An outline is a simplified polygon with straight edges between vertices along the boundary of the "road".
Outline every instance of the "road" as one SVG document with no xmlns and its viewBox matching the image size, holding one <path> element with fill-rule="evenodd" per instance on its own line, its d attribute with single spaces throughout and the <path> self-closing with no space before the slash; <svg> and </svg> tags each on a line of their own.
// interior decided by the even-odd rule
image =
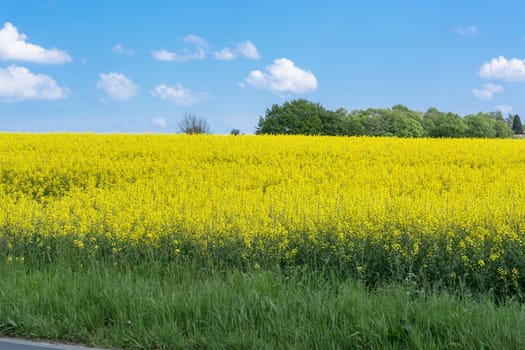
<svg viewBox="0 0 525 350">
<path fill-rule="evenodd" d="M 37 342 L 14 338 L 0 338 L 0 350 L 103 350 L 89 347 L 75 345 L 57 344 L 50 343 L 46 342 Z"/>
</svg>

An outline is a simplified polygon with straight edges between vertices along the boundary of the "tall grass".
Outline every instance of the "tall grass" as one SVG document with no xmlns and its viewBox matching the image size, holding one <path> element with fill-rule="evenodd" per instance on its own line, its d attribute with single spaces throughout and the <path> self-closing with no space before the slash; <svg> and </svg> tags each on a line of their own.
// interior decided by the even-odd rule
<svg viewBox="0 0 525 350">
<path fill-rule="evenodd" d="M 511 300 L 498 306 L 487 296 L 472 296 L 417 290 L 408 285 L 391 285 L 369 290 L 355 281 L 299 269 L 285 272 L 277 269 L 241 272 L 235 269 L 221 270 L 210 267 L 204 268 L 190 263 L 165 265 L 147 264 L 124 268 L 102 263 L 81 267 L 58 262 L 40 268 L 14 264 L 0 266 L 0 335 L 36 337 L 128 349 L 430 349 L 525 349 L 525 307 Z"/>
</svg>

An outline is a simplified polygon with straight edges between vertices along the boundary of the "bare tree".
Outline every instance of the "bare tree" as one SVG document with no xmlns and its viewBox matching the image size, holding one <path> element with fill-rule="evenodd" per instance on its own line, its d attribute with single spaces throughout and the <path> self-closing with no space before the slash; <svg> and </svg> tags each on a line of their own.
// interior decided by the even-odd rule
<svg viewBox="0 0 525 350">
<path fill-rule="evenodd" d="M 190 134 L 207 134 L 211 132 L 209 126 L 207 122 L 204 118 L 199 117 L 194 114 L 185 114 L 184 118 L 179 122 L 178 127 L 179 131 L 183 133 Z"/>
</svg>

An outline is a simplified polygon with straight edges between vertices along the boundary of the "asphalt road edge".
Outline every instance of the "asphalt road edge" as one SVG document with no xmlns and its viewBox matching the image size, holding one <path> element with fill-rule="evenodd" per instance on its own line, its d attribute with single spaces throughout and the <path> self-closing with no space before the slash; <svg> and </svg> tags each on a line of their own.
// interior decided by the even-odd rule
<svg viewBox="0 0 525 350">
<path fill-rule="evenodd" d="M 104 350 L 97 348 L 89 347 L 81 345 L 72 345 L 68 344 L 52 343 L 45 341 L 33 341 L 25 339 L 18 338 L 0 337 L 0 350 L 54 350 Z"/>
</svg>

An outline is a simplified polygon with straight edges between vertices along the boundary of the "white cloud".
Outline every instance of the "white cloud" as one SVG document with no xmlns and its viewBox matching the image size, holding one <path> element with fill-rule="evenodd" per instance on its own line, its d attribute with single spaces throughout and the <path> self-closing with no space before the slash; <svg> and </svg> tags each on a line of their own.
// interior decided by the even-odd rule
<svg viewBox="0 0 525 350">
<path fill-rule="evenodd" d="M 275 59 L 273 64 L 266 67 L 267 74 L 258 70 L 252 71 L 248 77 L 244 81 L 250 85 L 260 89 L 269 90 L 278 95 L 285 95 L 289 93 L 299 94 L 309 92 L 317 89 L 317 81 L 315 76 L 310 71 L 306 71 L 299 68 L 291 60 L 285 58 Z"/>
<path fill-rule="evenodd" d="M 186 49 L 183 50 L 183 53 L 177 53 L 165 50 L 164 49 L 156 51 L 151 51 L 154 58 L 160 61 L 184 62 L 195 60 L 202 60 L 206 58 L 206 52 L 203 48 L 199 47 L 194 51 L 192 52 Z"/>
<path fill-rule="evenodd" d="M 186 43 L 190 43 L 195 44 L 202 47 L 207 47 L 208 45 L 208 41 L 207 43 L 206 39 L 200 37 L 192 34 L 188 35 L 182 40 Z"/>
<path fill-rule="evenodd" d="M 225 48 L 220 51 L 213 52 L 215 59 L 220 60 L 233 60 L 239 56 L 243 56 L 247 58 L 256 60 L 260 58 L 260 55 L 255 45 L 250 41 L 246 41 L 236 45 L 233 49 Z"/>
<path fill-rule="evenodd" d="M 516 81 L 525 81 L 525 60 L 514 58 L 509 60 L 502 56 L 493 59 L 489 62 L 484 63 L 481 67 L 479 73 L 480 77 L 488 79 L 502 80 L 511 82 Z"/>
<path fill-rule="evenodd" d="M 153 124 L 158 127 L 164 128 L 167 127 L 168 123 L 167 122 L 164 118 L 159 116 L 160 117 L 155 117 L 151 119 L 152 124 Z"/>
<path fill-rule="evenodd" d="M 238 56 L 232 50 L 228 48 L 225 48 L 220 51 L 218 51 L 214 52 L 214 58 L 218 60 L 232 60 L 236 58 Z"/>
<path fill-rule="evenodd" d="M 0 60 L 5 60 L 24 61 L 45 64 L 60 64 L 72 61 L 71 57 L 64 51 L 59 50 L 55 48 L 47 49 L 37 45 L 26 42 L 27 36 L 23 33 L 19 33 L 16 27 L 7 21 L 0 30 Z"/>
<path fill-rule="evenodd" d="M 130 56 L 134 55 L 134 51 L 133 50 L 124 48 L 124 46 L 120 43 L 118 43 L 113 46 L 112 51 L 114 53 L 126 55 Z"/>
<path fill-rule="evenodd" d="M 495 109 L 502 112 L 503 114 L 507 114 L 512 112 L 513 111 L 513 107 L 509 105 L 503 104 L 504 105 L 499 105 L 495 106 Z"/>
<path fill-rule="evenodd" d="M 247 58 L 252 59 L 259 59 L 260 55 L 257 49 L 253 43 L 249 41 L 247 41 L 237 45 L 237 49 L 240 54 Z"/>
<path fill-rule="evenodd" d="M 462 36 L 474 36 L 478 34 L 478 30 L 477 30 L 476 26 L 472 25 L 467 25 L 469 26 L 459 27 L 454 27 L 453 30 L 458 34 Z"/>
<path fill-rule="evenodd" d="M 484 84 L 484 85 L 483 89 L 473 89 L 471 90 L 473 94 L 473 95 L 482 100 L 490 100 L 493 98 L 494 94 L 501 93 L 503 92 L 503 87 L 500 85 L 489 83 L 488 84 Z"/>
<path fill-rule="evenodd" d="M 175 59 L 176 54 L 163 49 L 161 50 L 153 51 L 151 52 L 153 56 L 156 60 L 163 61 L 174 61 Z"/>
<path fill-rule="evenodd" d="M 179 84 L 173 86 L 169 86 L 165 84 L 158 85 L 151 91 L 151 95 L 155 97 L 173 102 L 180 105 L 191 105 L 196 104 L 202 102 L 205 98 L 205 94 L 196 94 Z"/>
<path fill-rule="evenodd" d="M 43 74 L 32 74 L 27 68 L 14 65 L 4 68 L 0 68 L 0 100 L 5 101 L 10 101 L 33 100 L 39 99 L 46 100 L 52 100 L 66 98 L 69 93 L 69 89 L 58 86 L 55 80 L 48 76 Z"/>
<path fill-rule="evenodd" d="M 192 60 L 201 60 L 206 58 L 206 52 L 209 46 L 207 42 L 204 38 L 199 37 L 195 35 L 188 35 L 182 40 L 186 43 L 193 44 L 197 47 L 193 50 L 186 49 L 188 48 L 183 49 L 182 53 L 178 53 L 170 51 L 163 49 L 150 52 L 156 60 L 162 61 L 181 62 L 186 62 Z"/>
<path fill-rule="evenodd" d="M 100 78 L 97 84 L 97 87 L 106 92 L 107 95 L 113 99 L 118 100 L 126 100 L 130 98 L 136 94 L 139 88 L 129 79 L 124 75 L 120 73 L 112 72 L 107 74 L 101 73 L 99 76 Z"/>
</svg>

